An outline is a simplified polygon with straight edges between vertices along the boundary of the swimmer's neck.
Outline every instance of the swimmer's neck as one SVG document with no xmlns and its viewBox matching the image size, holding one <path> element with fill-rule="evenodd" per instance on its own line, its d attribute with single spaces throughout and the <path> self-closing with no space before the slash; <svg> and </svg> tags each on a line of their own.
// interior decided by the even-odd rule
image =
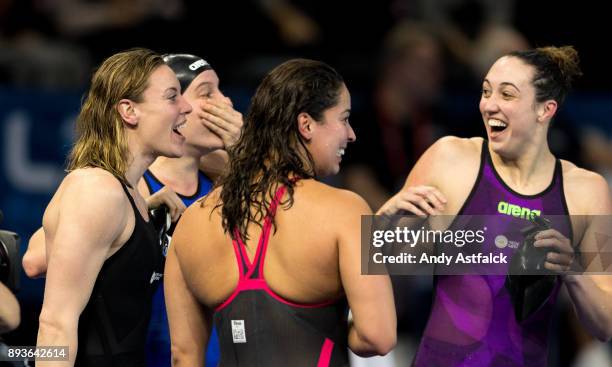
<svg viewBox="0 0 612 367">
<path fill-rule="evenodd" d="M 489 146 L 489 152 L 495 169 L 506 183 L 518 188 L 523 187 L 528 187 L 534 183 L 543 180 L 549 180 L 554 169 L 556 161 L 555 157 L 550 151 L 547 143 L 537 146 L 533 145 L 524 149 L 521 153 L 514 156 L 506 156 L 496 153 Z"/>
<path fill-rule="evenodd" d="M 177 158 L 158 157 L 149 168 L 149 169 L 161 183 L 170 188 L 177 193 L 188 196 L 193 194 L 197 190 L 198 184 L 199 161 L 193 157 L 185 157 Z"/>
<path fill-rule="evenodd" d="M 173 176 L 188 175 L 193 174 L 197 176 L 197 172 L 199 168 L 199 159 L 194 157 L 186 156 L 179 158 L 174 158 L 162 157 L 160 156 L 153 162 L 149 169 L 156 172 L 164 172 L 164 174 Z"/>
</svg>

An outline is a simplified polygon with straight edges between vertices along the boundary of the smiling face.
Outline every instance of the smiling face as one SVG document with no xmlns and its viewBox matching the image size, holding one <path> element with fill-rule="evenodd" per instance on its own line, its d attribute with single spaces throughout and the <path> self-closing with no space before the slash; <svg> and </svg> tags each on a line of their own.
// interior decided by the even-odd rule
<svg viewBox="0 0 612 367">
<path fill-rule="evenodd" d="M 180 94 L 180 85 L 173 71 L 167 65 L 161 65 L 150 76 L 145 90 L 140 101 L 134 103 L 134 108 L 138 118 L 138 134 L 146 152 L 151 152 L 154 156 L 181 157 L 184 151 L 184 138 L 179 131 L 184 128 L 187 114 L 191 111 L 191 107 Z"/>
<path fill-rule="evenodd" d="M 307 147 L 314 160 L 315 166 L 315 174 L 320 177 L 339 173 L 340 163 L 348 143 L 356 140 L 355 133 L 350 125 L 349 120 L 351 105 L 350 95 L 345 85 L 342 84 L 338 98 L 338 103 L 324 111 L 321 120 L 310 124 L 310 138 L 307 143 Z"/>
<path fill-rule="evenodd" d="M 547 128 L 547 124 L 539 123 L 538 118 L 542 104 L 537 103 L 535 99 L 535 89 L 532 83 L 534 69 L 516 57 L 505 56 L 499 59 L 490 69 L 483 82 L 481 99 L 479 107 L 484 122 L 491 148 L 494 152 L 510 156 L 514 156 L 520 153 L 528 143 L 538 143 L 542 136 L 541 131 Z"/>
<path fill-rule="evenodd" d="M 231 106 L 231 100 L 222 94 L 219 88 L 219 79 L 214 70 L 210 69 L 199 74 L 189 85 L 185 91 L 183 91 L 183 96 L 192 107 L 193 111 L 187 117 L 188 122 L 185 128 L 180 132 L 186 137 L 186 150 L 189 155 L 191 150 L 196 155 L 201 155 L 209 151 L 217 149 L 222 149 L 224 146 L 222 139 L 203 124 L 205 117 L 205 113 L 202 106 L 209 101 L 217 101 Z"/>
</svg>

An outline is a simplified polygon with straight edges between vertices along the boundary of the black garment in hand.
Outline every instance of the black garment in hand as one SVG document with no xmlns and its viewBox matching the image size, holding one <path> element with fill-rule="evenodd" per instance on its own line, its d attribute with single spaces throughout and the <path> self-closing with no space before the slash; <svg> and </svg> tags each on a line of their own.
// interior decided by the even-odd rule
<svg viewBox="0 0 612 367">
<path fill-rule="evenodd" d="M 534 247 L 535 237 L 539 232 L 550 228 L 550 221 L 544 218 L 537 216 L 532 219 L 533 224 L 521 231 L 524 237 L 524 239 L 517 251 L 512 258 L 506 279 L 505 286 L 510 295 L 517 321 L 521 322 L 526 319 L 540 308 L 548 299 L 554 287 L 558 277 L 550 271 L 544 268 L 544 264 L 546 260 L 546 256 L 549 251 L 548 249 Z"/>
</svg>

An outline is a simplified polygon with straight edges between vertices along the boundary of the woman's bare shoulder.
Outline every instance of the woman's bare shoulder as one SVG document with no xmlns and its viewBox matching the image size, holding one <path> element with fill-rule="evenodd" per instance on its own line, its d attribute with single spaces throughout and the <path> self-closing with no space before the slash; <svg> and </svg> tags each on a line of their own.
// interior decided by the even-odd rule
<svg viewBox="0 0 612 367">
<path fill-rule="evenodd" d="M 571 162 L 565 160 L 561 160 L 564 186 L 569 208 L 570 214 L 610 214 L 610 188 L 605 178 L 601 175 L 595 172 L 579 167 Z"/>
</svg>

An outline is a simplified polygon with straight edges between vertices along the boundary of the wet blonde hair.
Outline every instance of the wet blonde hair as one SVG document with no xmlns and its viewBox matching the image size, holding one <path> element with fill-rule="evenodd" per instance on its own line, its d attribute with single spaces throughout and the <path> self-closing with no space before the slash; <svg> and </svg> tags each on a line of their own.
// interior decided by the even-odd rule
<svg viewBox="0 0 612 367">
<path fill-rule="evenodd" d="M 129 185 L 125 176 L 129 159 L 129 154 L 124 122 L 117 109 L 118 102 L 123 99 L 129 99 L 136 102 L 141 102 L 143 93 L 148 85 L 149 76 L 160 66 L 164 64 L 162 57 L 153 51 L 141 48 L 137 48 L 118 53 L 106 59 L 92 77 L 91 85 L 76 122 L 76 131 L 77 137 L 68 159 L 67 171 L 88 167 L 99 167 L 111 173 L 124 183 Z"/>
</svg>

